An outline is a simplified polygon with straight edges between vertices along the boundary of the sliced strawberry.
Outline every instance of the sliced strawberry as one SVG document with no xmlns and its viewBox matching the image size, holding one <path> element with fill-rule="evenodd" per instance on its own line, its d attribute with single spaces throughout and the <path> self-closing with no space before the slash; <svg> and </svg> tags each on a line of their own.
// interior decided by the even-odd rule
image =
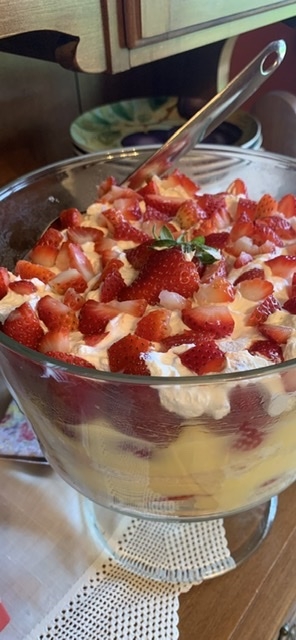
<svg viewBox="0 0 296 640">
<path fill-rule="evenodd" d="M 142 214 L 142 218 L 143 222 L 151 221 L 154 222 L 159 221 L 163 222 L 163 224 L 169 221 L 170 220 L 170 216 L 166 213 L 158 210 L 152 206 L 146 204 L 146 207 L 144 213 Z"/>
<path fill-rule="evenodd" d="M 40 341 L 44 333 L 36 312 L 32 308 L 28 302 L 24 302 L 24 303 L 9 313 L 2 326 L 2 331 L 8 336 L 27 347 L 34 349 L 37 349 Z"/>
<path fill-rule="evenodd" d="M 229 222 L 229 218 L 227 210 L 226 201 L 226 194 L 208 194 L 206 193 L 201 195 L 197 195 L 196 199 L 201 208 L 205 211 L 208 217 L 211 218 L 218 213 L 226 224 L 226 221 Z"/>
<path fill-rule="evenodd" d="M 206 331 L 201 331 L 185 330 L 185 331 L 166 337 L 161 341 L 161 347 L 166 351 L 174 347 L 185 344 L 192 345 L 196 345 L 205 340 L 208 340 L 208 338 L 214 337 L 214 333 L 212 336 Z"/>
<path fill-rule="evenodd" d="M 83 358 L 70 353 L 65 353 L 58 351 L 48 351 L 47 356 L 52 358 L 57 359 L 69 364 L 88 368 L 95 369 L 94 365 L 93 365 L 85 359 Z"/>
<path fill-rule="evenodd" d="M 273 276 L 281 277 L 287 279 L 296 271 L 296 256 L 286 255 L 280 255 L 270 259 L 264 263 L 271 269 Z"/>
<path fill-rule="evenodd" d="M 216 338 L 222 338 L 231 335 L 234 328 L 234 320 L 228 308 L 223 305 L 208 305 L 210 306 L 197 307 L 190 309 L 184 309 L 182 312 L 182 320 L 187 326 L 195 331 L 201 330 L 202 332 L 207 331 Z"/>
<path fill-rule="evenodd" d="M 193 372 L 199 375 L 203 375 L 209 373 L 220 373 L 224 368 L 226 363 L 226 359 L 225 355 L 217 345 L 214 340 L 204 340 L 179 356 L 183 365 Z"/>
<path fill-rule="evenodd" d="M 4 297 L 5 297 L 8 291 L 9 281 L 10 280 L 8 270 L 4 267 L 0 267 L 0 300 Z"/>
<path fill-rule="evenodd" d="M 185 197 L 175 196 L 167 196 L 156 194 L 147 194 L 145 197 L 145 202 L 150 206 L 156 209 L 172 218 L 176 215 L 179 209 L 185 200 Z"/>
<path fill-rule="evenodd" d="M 122 384 L 114 385 L 112 391 L 105 395 L 107 401 L 105 409 L 107 418 L 111 423 L 114 428 L 133 439 L 130 443 L 125 441 L 128 447 L 131 445 L 133 451 L 137 457 L 150 457 L 145 447 L 145 442 L 150 443 L 161 448 L 167 446 L 179 437 L 181 429 L 181 420 L 179 416 L 163 407 L 160 400 L 158 391 L 147 385 L 143 385 L 128 384 L 122 394 Z M 135 439 L 140 439 L 140 449 L 136 446 Z"/>
<path fill-rule="evenodd" d="M 79 323 L 78 328 L 81 333 L 88 335 L 98 334 L 104 332 L 108 322 L 118 315 L 118 310 L 110 305 L 89 299 L 84 304 L 79 313 Z"/>
<path fill-rule="evenodd" d="M 189 199 L 184 201 L 179 208 L 175 217 L 175 221 L 179 224 L 181 229 L 187 230 L 196 225 L 199 225 L 200 221 L 207 218 L 207 214 L 198 203 L 195 199 Z"/>
<path fill-rule="evenodd" d="M 185 298 L 179 294 L 175 292 L 171 292 L 163 289 L 159 296 L 160 305 L 165 308 L 169 310 L 179 310 L 183 309 L 191 303 Z"/>
<path fill-rule="evenodd" d="M 143 299 L 137 299 L 133 300 L 128 300 L 120 302 L 116 300 L 112 300 L 109 306 L 117 310 L 118 313 L 122 313 L 131 315 L 137 318 L 141 318 L 145 312 L 147 307 L 147 301 Z"/>
<path fill-rule="evenodd" d="M 247 188 L 245 183 L 242 179 L 238 178 L 237 178 L 229 185 L 226 192 L 234 196 L 243 195 L 247 197 Z"/>
<path fill-rule="evenodd" d="M 136 375 L 142 375 L 149 376 L 150 373 L 145 361 L 145 356 L 151 349 L 151 343 L 147 340 L 133 334 L 128 334 L 111 345 L 108 350 L 109 368 L 111 372 L 115 372 Z"/>
<path fill-rule="evenodd" d="M 237 269 L 241 268 L 252 262 L 253 258 L 254 257 L 250 254 L 245 252 L 246 251 L 241 251 L 240 253 L 235 260 L 233 266 L 236 270 Z"/>
<path fill-rule="evenodd" d="M 64 295 L 63 301 L 65 305 L 66 305 L 75 311 L 76 311 L 80 310 L 85 302 L 85 299 L 83 295 L 75 290 L 75 288 L 69 287 L 66 291 Z"/>
<path fill-rule="evenodd" d="M 285 245 L 282 239 L 271 226 L 265 222 L 261 218 L 254 221 L 254 229 L 252 237 L 254 243 L 260 246 L 267 242 L 267 241 L 271 242 L 276 246 L 281 247 Z"/>
<path fill-rule="evenodd" d="M 71 347 L 69 337 L 70 333 L 68 329 L 60 328 L 61 329 L 50 330 L 42 336 L 38 346 L 38 351 L 45 353 L 56 351 L 61 352 L 69 352 Z"/>
<path fill-rule="evenodd" d="M 135 334 L 140 337 L 144 338 L 149 341 L 155 342 L 159 342 L 167 337 L 170 329 L 169 325 L 171 314 L 168 310 L 164 309 L 158 309 L 150 312 L 139 320 L 135 330 Z"/>
<path fill-rule="evenodd" d="M 228 279 L 224 277 L 217 277 L 213 279 L 208 283 L 201 284 L 199 289 L 196 295 L 196 299 L 200 305 L 204 304 L 232 302 L 235 297 L 235 289 Z"/>
<path fill-rule="evenodd" d="M 108 222 L 114 239 L 117 240 L 128 240 L 137 243 L 146 242 L 144 241 L 149 240 L 149 236 L 141 230 L 132 225 L 131 223 L 124 219 L 123 215 L 119 212 L 112 208 L 104 211 L 104 216 Z"/>
<path fill-rule="evenodd" d="M 66 329 L 70 331 L 75 331 L 78 326 L 78 321 L 74 310 L 71 309 L 61 301 L 49 295 L 46 295 L 38 300 L 37 307 L 36 307 L 39 318 L 45 324 L 48 329 L 53 330 Z"/>
<path fill-rule="evenodd" d="M 224 257 L 220 258 L 222 259 L 214 262 L 212 264 L 206 265 L 201 276 L 201 283 L 208 283 L 212 282 L 215 278 L 223 278 L 227 276 L 227 266 L 226 261 Z"/>
<path fill-rule="evenodd" d="M 28 280 L 15 280 L 9 284 L 9 289 L 10 289 L 15 293 L 19 294 L 20 295 L 29 295 L 36 292 L 37 291 L 37 287 L 36 286 L 32 281 Z M 1 279 L 1 272 L 0 274 L 0 281 Z"/>
<path fill-rule="evenodd" d="M 252 343 L 248 348 L 249 353 L 252 355 L 259 355 L 264 357 L 270 360 L 274 363 L 279 363 L 283 361 L 283 355 L 281 347 L 278 343 L 271 339 L 261 340 L 260 339 L 252 342 Z"/>
<path fill-rule="evenodd" d="M 294 315 L 296 314 L 296 296 L 294 296 L 285 301 L 284 305 L 283 303 L 283 308 L 291 314 Z"/>
<path fill-rule="evenodd" d="M 109 332 L 105 332 L 98 334 L 84 335 L 84 340 L 85 344 L 92 347 L 98 345 L 103 339 L 109 335 Z"/>
<path fill-rule="evenodd" d="M 235 217 L 236 221 L 242 214 L 247 214 L 248 217 L 252 220 L 256 219 L 257 201 L 246 198 L 240 198 L 237 203 L 236 214 L 235 212 Z"/>
<path fill-rule="evenodd" d="M 215 233 L 211 233 L 205 237 L 205 245 L 213 247 L 219 249 L 224 249 L 229 239 L 230 232 L 226 231 L 222 231 Z"/>
<path fill-rule="evenodd" d="M 249 384 L 245 386 L 237 385 L 229 391 L 230 412 L 220 420 L 214 421 L 209 421 L 210 428 L 223 435 L 225 432 L 231 434 L 233 438 L 231 449 L 243 451 L 251 451 L 259 446 L 264 439 L 268 428 L 272 420 L 268 414 L 269 396 L 268 392 L 259 385 L 253 384 Z"/>
<path fill-rule="evenodd" d="M 291 286 L 290 289 L 290 293 L 289 297 L 293 297 L 296 296 L 296 271 L 295 271 L 292 276 Z"/>
<path fill-rule="evenodd" d="M 131 192 L 133 196 L 126 197 L 122 197 L 118 198 L 113 201 L 113 207 L 122 214 L 124 219 L 127 221 L 139 220 L 142 216 L 142 212 L 138 198 L 135 192 Z"/>
<path fill-rule="evenodd" d="M 97 189 L 98 197 L 100 199 L 107 193 L 110 191 L 113 186 L 117 184 L 115 177 L 111 176 L 109 176 L 101 182 Z"/>
<path fill-rule="evenodd" d="M 80 226 L 76 226 L 68 229 L 67 235 L 69 241 L 75 244 L 83 244 L 87 242 L 97 242 L 104 237 L 103 231 L 97 228 L 93 227 Z"/>
<path fill-rule="evenodd" d="M 68 209 L 62 210 L 59 215 L 59 223 L 61 228 L 63 229 L 67 228 L 78 227 L 82 224 L 83 218 L 83 216 L 80 211 L 76 208 L 70 208 Z"/>
<path fill-rule="evenodd" d="M 283 213 L 286 218 L 290 218 L 296 216 L 296 195 L 290 193 L 285 195 L 279 200 L 278 206 L 278 210 L 279 212 Z"/>
<path fill-rule="evenodd" d="M 257 220 L 256 223 L 257 227 L 259 225 L 266 224 L 281 238 L 286 240 L 290 240 L 295 239 L 296 235 L 296 231 L 288 221 L 288 220 L 283 217 L 279 215 L 274 215 L 272 216 L 264 217 Z"/>
<path fill-rule="evenodd" d="M 26 260 L 18 260 L 15 267 L 15 275 L 20 276 L 21 279 L 29 280 L 33 278 L 37 278 L 46 284 L 50 282 L 51 279 L 55 276 L 54 272 L 47 268 L 39 265 L 34 264 Z"/>
<path fill-rule="evenodd" d="M 140 270 L 146 262 L 151 254 L 153 250 L 151 245 L 153 241 L 149 240 L 148 241 L 141 243 L 137 246 L 126 250 L 126 257 L 128 261 L 136 270 Z"/>
<path fill-rule="evenodd" d="M 62 295 L 70 288 L 74 289 L 78 293 L 83 293 L 87 287 L 87 283 L 83 276 L 79 273 L 77 269 L 73 268 L 68 268 L 57 275 L 50 280 L 50 288 L 56 293 Z"/>
<path fill-rule="evenodd" d="M 37 245 L 48 245 L 53 247 L 57 249 L 59 248 L 63 240 L 63 235 L 59 230 L 52 227 L 49 227 L 41 236 L 38 241 Z"/>
<path fill-rule="evenodd" d="M 36 244 L 34 248 L 30 252 L 29 256 L 31 261 L 35 264 L 44 266 L 49 268 L 55 265 L 56 259 L 58 255 L 58 248 L 55 247 L 48 244 Z"/>
<path fill-rule="evenodd" d="M 239 285 L 239 290 L 242 296 L 246 299 L 252 301 L 258 301 L 263 299 L 273 293 L 274 287 L 272 283 L 268 280 L 263 279 L 259 277 L 260 278 L 255 278 L 241 281 Z"/>
<path fill-rule="evenodd" d="M 278 300 L 271 294 L 266 298 L 257 306 L 255 308 L 251 313 L 247 319 L 246 324 L 248 326 L 256 326 L 260 325 L 266 321 L 268 317 L 272 314 L 277 310 L 281 309 L 281 306 Z"/>
<path fill-rule="evenodd" d="M 73 243 L 69 243 L 68 247 L 70 267 L 77 269 L 77 270 L 87 282 L 94 276 L 94 270 L 92 265 L 89 259 L 82 249 L 81 246 Z"/>
<path fill-rule="evenodd" d="M 183 173 L 178 169 L 174 169 L 169 175 L 162 177 L 161 184 L 164 189 L 169 189 L 181 187 L 186 193 L 188 197 L 193 197 L 200 189 L 199 185 L 196 184 L 193 180 Z"/>
<path fill-rule="evenodd" d="M 232 242 L 244 236 L 252 237 L 254 232 L 254 223 L 250 216 L 249 216 L 247 212 L 242 212 L 236 219 L 234 223 L 230 232 L 230 236 L 229 237 Z"/>
<path fill-rule="evenodd" d="M 177 248 L 173 247 L 168 249 L 153 251 L 136 278 L 130 285 L 124 287 L 120 292 L 118 296 L 118 300 L 123 300 L 143 298 L 149 303 L 153 305 L 159 301 L 159 295 L 162 290 L 166 290 L 178 293 L 185 298 L 190 298 L 198 288 L 199 284 L 199 275 L 195 264 L 191 261 L 187 261 L 185 255 Z"/>
<path fill-rule="evenodd" d="M 258 278 L 263 279 L 265 278 L 264 270 L 258 267 L 254 267 L 242 273 L 234 282 L 234 286 L 236 286 L 240 283 L 247 280 L 258 279 Z"/>
<path fill-rule="evenodd" d="M 278 204 L 276 200 L 269 194 L 264 194 L 259 200 L 257 203 L 256 210 L 256 217 L 260 217 L 262 218 L 267 216 L 271 216 L 277 213 L 278 209 Z"/>
<path fill-rule="evenodd" d="M 100 298 L 101 302 L 105 302 L 106 303 L 117 298 L 118 295 L 125 285 L 124 281 L 120 273 L 119 269 L 115 269 L 109 272 L 105 277 L 101 285 L 100 292 Z"/>
<path fill-rule="evenodd" d="M 282 325 L 274 325 L 266 323 L 265 324 L 259 325 L 258 328 L 260 332 L 264 337 L 268 338 L 273 341 L 280 345 L 282 344 L 286 344 L 288 340 L 292 334 L 293 329 L 290 327 Z"/>
<path fill-rule="evenodd" d="M 69 241 L 67 240 L 61 244 L 60 248 L 59 248 L 55 263 L 57 268 L 61 271 L 63 271 L 69 268 L 70 266 L 70 257 L 68 249 L 69 245 Z"/>
</svg>

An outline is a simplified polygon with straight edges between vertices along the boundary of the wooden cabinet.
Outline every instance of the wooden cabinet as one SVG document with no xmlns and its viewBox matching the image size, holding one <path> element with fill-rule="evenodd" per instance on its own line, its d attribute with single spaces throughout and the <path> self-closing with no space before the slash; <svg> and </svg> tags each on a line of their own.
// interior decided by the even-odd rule
<svg viewBox="0 0 296 640">
<path fill-rule="evenodd" d="M 68 68 L 89 72 L 109 71 L 115 73 L 153 61 L 228 38 L 238 34 L 292 17 L 295 13 L 295 0 L 235 0 L 213 0 L 203 3 L 196 0 L 85 0 L 52 0 L 45 4 L 43 0 L 0 0 L 0 50 L 53 60 Z"/>
</svg>

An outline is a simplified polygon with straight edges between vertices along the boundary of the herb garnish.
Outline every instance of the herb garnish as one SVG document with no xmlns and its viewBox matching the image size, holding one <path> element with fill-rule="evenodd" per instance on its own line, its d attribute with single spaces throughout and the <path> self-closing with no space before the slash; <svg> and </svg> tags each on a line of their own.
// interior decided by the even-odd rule
<svg viewBox="0 0 296 640">
<path fill-rule="evenodd" d="M 185 253 L 193 253 L 200 259 L 203 264 L 211 264 L 221 258 L 220 251 L 213 247 L 207 246 L 205 243 L 205 239 L 202 235 L 189 240 L 185 232 L 175 239 L 168 226 L 163 226 L 158 236 L 154 235 L 154 240 L 152 246 L 156 248 L 163 248 L 178 247 Z"/>
</svg>

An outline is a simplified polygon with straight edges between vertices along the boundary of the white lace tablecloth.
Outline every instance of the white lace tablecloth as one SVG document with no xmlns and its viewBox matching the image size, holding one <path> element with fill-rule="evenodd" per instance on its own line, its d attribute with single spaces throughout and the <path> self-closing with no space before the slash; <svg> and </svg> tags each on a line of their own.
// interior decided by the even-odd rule
<svg viewBox="0 0 296 640">
<path fill-rule="evenodd" d="M 47 466 L 21 464 L 0 460 L 0 598 L 10 617 L 10 621 L 1 632 L 1 640 L 174 640 L 178 638 L 178 616 L 179 594 L 189 589 L 190 585 L 181 583 L 171 584 L 137 576 L 122 567 L 103 550 L 85 519 L 85 500 Z M 186 531 L 187 562 L 201 568 L 192 582 L 197 585 L 204 579 L 223 572 L 235 566 L 228 549 L 222 520 L 217 520 L 207 530 L 207 523 L 198 523 Z M 137 539 L 139 554 L 145 545 L 145 534 L 159 546 L 163 556 L 162 525 L 157 528 L 153 522 L 133 520 L 133 526 L 126 529 L 124 517 L 118 533 L 118 553 L 122 553 L 122 539 L 128 546 L 131 534 Z M 5 448 L 9 445 L 6 431 Z"/>
</svg>

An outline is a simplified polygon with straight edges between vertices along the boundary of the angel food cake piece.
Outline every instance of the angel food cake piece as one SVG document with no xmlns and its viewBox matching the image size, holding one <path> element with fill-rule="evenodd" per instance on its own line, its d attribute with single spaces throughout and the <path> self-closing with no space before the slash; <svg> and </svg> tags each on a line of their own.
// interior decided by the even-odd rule
<svg viewBox="0 0 296 640">
<path fill-rule="evenodd" d="M 292 374 L 277 374 L 264 381 L 219 386 L 207 384 L 207 375 L 245 371 L 273 365 L 295 357 L 296 278 L 296 198 L 289 193 L 278 202 L 268 193 L 256 201 L 250 198 L 243 180 L 237 179 L 222 194 L 203 193 L 193 181 L 177 170 L 163 179 L 154 177 L 138 191 L 118 186 L 113 178 L 106 179 L 98 188 L 98 198 L 83 215 L 76 208 L 62 211 L 57 222 L 42 235 L 27 258 L 17 262 L 14 274 L 0 267 L 0 307 L 2 331 L 25 346 L 62 361 L 102 371 L 140 376 L 167 376 L 176 378 L 176 385 L 159 387 L 127 386 L 123 399 L 122 389 L 115 385 L 112 400 L 100 406 L 100 431 L 88 430 L 89 446 L 99 450 L 102 436 L 115 439 L 107 464 L 120 468 L 123 458 L 112 453 L 125 449 L 123 468 L 128 466 L 127 457 L 136 459 L 156 496 L 198 495 L 209 508 L 237 507 L 244 500 L 252 501 L 259 487 L 273 481 L 276 489 L 282 488 L 295 468 L 296 435 L 290 418 L 296 385 Z M 94 389 L 90 388 L 75 394 L 75 386 L 65 385 L 51 377 L 49 367 L 50 388 L 55 406 L 54 415 L 48 400 L 49 420 L 58 420 L 67 434 L 65 425 L 92 424 L 97 418 L 92 414 Z M 184 386 L 177 380 L 184 376 L 198 377 L 205 384 Z M 280 430 L 276 428 L 278 415 L 286 415 Z M 282 439 L 286 442 L 286 456 L 282 455 Z"/>
</svg>

